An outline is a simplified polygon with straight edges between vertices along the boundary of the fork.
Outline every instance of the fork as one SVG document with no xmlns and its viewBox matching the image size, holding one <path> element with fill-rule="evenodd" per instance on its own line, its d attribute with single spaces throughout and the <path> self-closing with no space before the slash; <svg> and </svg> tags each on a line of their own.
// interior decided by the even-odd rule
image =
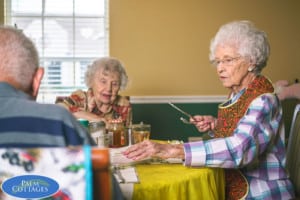
<svg viewBox="0 0 300 200">
<path fill-rule="evenodd" d="M 113 173 L 117 175 L 117 176 L 120 181 L 120 183 L 125 183 L 126 181 L 122 174 L 120 170 L 121 170 L 119 167 L 113 166 Z"/>
</svg>

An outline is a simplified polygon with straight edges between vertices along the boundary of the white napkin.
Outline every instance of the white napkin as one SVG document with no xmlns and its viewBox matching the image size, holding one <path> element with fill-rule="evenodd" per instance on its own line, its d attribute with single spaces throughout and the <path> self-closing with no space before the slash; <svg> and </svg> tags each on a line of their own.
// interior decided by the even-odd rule
<svg viewBox="0 0 300 200">
<path fill-rule="evenodd" d="M 120 169 L 116 169 L 119 171 L 119 175 L 118 173 L 114 173 L 115 176 L 119 183 L 122 183 L 124 181 L 126 183 L 139 183 L 139 181 L 138 176 L 136 172 L 135 167 L 126 167 L 128 168 Z M 122 180 L 123 179 L 125 180 Z"/>
<path fill-rule="evenodd" d="M 133 183 L 125 183 L 123 184 L 119 184 L 123 195 L 125 198 L 125 200 L 131 200 L 133 195 L 134 185 Z"/>
</svg>

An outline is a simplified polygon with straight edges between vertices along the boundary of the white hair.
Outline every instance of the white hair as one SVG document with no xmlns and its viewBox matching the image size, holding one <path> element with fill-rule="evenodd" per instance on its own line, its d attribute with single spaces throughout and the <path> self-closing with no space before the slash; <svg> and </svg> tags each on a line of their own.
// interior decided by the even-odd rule
<svg viewBox="0 0 300 200">
<path fill-rule="evenodd" d="M 105 71 L 114 72 L 112 73 L 116 72 L 119 73 L 120 77 L 120 89 L 123 90 L 126 88 L 128 81 L 128 77 L 125 69 L 123 65 L 118 59 L 111 57 L 103 57 L 96 60 L 90 65 L 88 67 L 86 72 L 85 73 L 85 82 L 88 88 L 92 87 L 94 76 L 102 69 Z"/>
<path fill-rule="evenodd" d="M 248 58 L 256 66 L 255 70 L 259 73 L 266 66 L 270 52 L 270 46 L 265 32 L 260 30 L 256 28 L 252 22 L 248 21 L 234 21 L 220 27 L 214 38 L 211 40 L 210 47 L 210 53 L 209 58 L 211 61 L 215 59 L 215 51 L 218 46 L 223 45 L 221 46 L 228 45 L 237 48 L 239 54 L 243 57 Z"/>
</svg>

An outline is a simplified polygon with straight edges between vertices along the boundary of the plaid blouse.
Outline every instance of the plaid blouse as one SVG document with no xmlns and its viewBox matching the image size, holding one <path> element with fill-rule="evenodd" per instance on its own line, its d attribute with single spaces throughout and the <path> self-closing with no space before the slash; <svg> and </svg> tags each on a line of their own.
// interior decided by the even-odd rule
<svg viewBox="0 0 300 200">
<path fill-rule="evenodd" d="M 208 140 L 184 144 L 185 156 L 185 166 L 201 166 L 227 168 L 239 168 L 248 181 L 249 189 L 246 199 L 291 199 L 294 195 L 293 187 L 285 170 L 285 160 L 286 160 L 284 127 L 281 125 L 282 119 L 282 109 L 275 95 L 269 93 L 260 96 L 252 101 L 246 113 L 238 123 L 233 135 L 225 138 L 216 138 Z"/>
</svg>

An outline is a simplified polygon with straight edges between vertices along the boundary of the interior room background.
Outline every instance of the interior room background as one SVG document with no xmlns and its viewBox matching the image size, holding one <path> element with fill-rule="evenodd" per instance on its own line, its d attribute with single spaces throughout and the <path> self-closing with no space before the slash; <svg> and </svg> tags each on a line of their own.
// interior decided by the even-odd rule
<svg viewBox="0 0 300 200">
<path fill-rule="evenodd" d="M 136 121 L 143 120 L 150 123 L 154 123 L 178 120 L 179 115 L 171 112 L 172 108 L 160 107 L 162 103 L 172 100 L 178 103 L 183 103 L 182 107 L 191 112 L 196 112 L 200 114 L 210 114 L 216 112 L 216 105 L 227 95 L 227 91 L 220 83 L 216 74 L 216 70 L 209 62 L 208 58 L 210 41 L 221 25 L 234 20 L 251 20 L 261 29 L 266 31 L 271 45 L 271 53 L 268 65 L 262 72 L 274 82 L 280 79 L 286 79 L 292 82 L 300 76 L 300 1 L 296 0 L 285 1 L 263 0 L 244 1 L 238 0 L 224 1 L 214 0 L 109 0 L 109 55 L 120 59 L 126 67 L 130 81 L 128 88 L 120 94 L 131 96 L 132 102 L 136 105 L 135 110 Z M 4 23 L 4 0 L 0 0 L 0 23 Z M 170 130 L 175 123 L 171 123 L 164 128 L 170 132 L 180 132 L 180 127 Z M 196 110 L 191 106 L 184 103 L 205 103 Z M 150 103 L 150 107 L 139 107 L 141 102 Z M 159 117 L 156 113 L 163 110 L 169 113 Z M 163 132 L 154 125 L 154 132 Z M 152 110 L 154 104 L 158 106 Z M 192 132 L 195 130 L 187 130 Z"/>
<path fill-rule="evenodd" d="M 291 81 L 300 76 L 300 4 L 298 0 L 283 1 L 263 0 L 246 1 L 236 0 L 229 1 L 209 0 L 153 0 L 149 1 L 139 0 L 109 0 L 109 54 L 122 60 L 126 67 L 131 82 L 124 94 L 132 96 L 177 96 L 194 95 L 198 96 L 221 95 L 227 94 L 226 90 L 222 87 L 216 75 L 215 69 L 210 64 L 208 60 L 208 50 L 210 41 L 220 25 L 233 20 L 241 20 L 245 19 L 253 21 L 257 26 L 267 32 L 271 45 L 271 54 L 268 66 L 263 72 L 274 81 L 281 79 L 287 79 Z M 0 23 L 4 21 L 4 0 L 0 0 Z"/>
</svg>

